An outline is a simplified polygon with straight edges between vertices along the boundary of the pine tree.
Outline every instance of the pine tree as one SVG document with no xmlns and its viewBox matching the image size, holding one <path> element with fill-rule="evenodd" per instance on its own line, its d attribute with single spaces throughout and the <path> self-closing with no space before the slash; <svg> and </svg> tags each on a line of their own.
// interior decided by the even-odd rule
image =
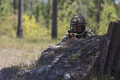
<svg viewBox="0 0 120 80">
<path fill-rule="evenodd" d="M 23 0 L 19 0 L 19 4 L 18 15 L 18 24 L 17 33 L 17 37 L 22 38 L 23 36 L 22 21 L 23 11 L 23 3 L 24 1 Z"/>
<path fill-rule="evenodd" d="M 53 9 L 52 18 L 52 36 L 53 40 L 55 38 L 57 38 L 57 0 L 53 0 L 53 6 L 52 11 Z"/>
</svg>

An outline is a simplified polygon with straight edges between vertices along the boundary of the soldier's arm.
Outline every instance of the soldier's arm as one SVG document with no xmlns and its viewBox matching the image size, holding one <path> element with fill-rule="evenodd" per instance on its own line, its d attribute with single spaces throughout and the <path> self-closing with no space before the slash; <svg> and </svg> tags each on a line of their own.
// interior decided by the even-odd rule
<svg viewBox="0 0 120 80">
<path fill-rule="evenodd" d="M 67 42 L 68 40 L 75 39 L 76 38 L 74 33 L 67 33 L 63 38 L 61 41 L 62 42 Z"/>
<path fill-rule="evenodd" d="M 86 29 L 87 33 L 87 37 L 95 36 L 94 35 L 92 31 L 92 29 L 88 29 L 90 28 Z"/>
<path fill-rule="evenodd" d="M 68 36 L 68 32 L 63 38 L 61 41 L 61 42 L 65 42 L 69 39 Z"/>
</svg>

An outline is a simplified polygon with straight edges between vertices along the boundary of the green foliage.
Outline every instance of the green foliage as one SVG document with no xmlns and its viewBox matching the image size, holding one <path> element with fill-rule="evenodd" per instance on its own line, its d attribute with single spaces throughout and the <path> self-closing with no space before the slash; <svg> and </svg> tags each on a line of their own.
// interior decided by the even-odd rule
<svg viewBox="0 0 120 80">
<path fill-rule="evenodd" d="M 11 27 L 11 24 L 13 26 L 13 20 L 16 20 L 14 18 L 16 17 L 12 15 L 13 11 L 12 6 L 10 5 L 12 1 L 10 0 L 11 1 L 7 0 L 0 0 L 0 35 L 9 35 L 9 36 L 13 35 L 14 31 L 13 27 Z M 8 28 L 8 26 L 9 26 L 9 27 Z"/>
<path fill-rule="evenodd" d="M 98 75 L 100 76 L 95 76 L 90 80 L 115 80 L 115 78 L 111 76 L 103 75 Z"/>
<path fill-rule="evenodd" d="M 76 1 L 70 1 L 72 0 L 68 1 L 61 0 L 60 2 L 59 0 L 58 7 L 58 20 L 57 18 L 58 22 L 58 34 L 59 38 L 61 38 L 65 35 L 67 31 L 70 26 L 70 20 L 72 17 L 72 16 L 77 14 L 76 9 L 73 8 L 77 8 L 76 2 L 77 3 Z"/>
<path fill-rule="evenodd" d="M 10 15 L 12 11 L 12 7 L 11 9 L 12 6 L 10 5 L 11 1 L 5 0 L 0 0 L 0 23 L 3 19 L 4 21 L 4 18 Z M 7 14 L 6 15 L 6 13 L 7 13 Z"/>
<path fill-rule="evenodd" d="M 0 28 L 0 35 L 3 36 L 15 37 L 16 35 L 16 29 L 17 25 L 16 27 L 17 24 L 16 19 L 17 21 L 17 16 L 15 15 L 11 15 L 9 16 L 3 19 L 5 20 L 1 23 Z"/>
<path fill-rule="evenodd" d="M 58 38 L 60 38 L 60 39 L 65 35 L 67 31 L 70 26 L 70 19 L 71 19 L 73 15 L 80 14 L 84 15 L 88 23 L 88 27 L 93 29 L 93 31 L 95 34 L 99 34 L 101 35 L 106 33 L 108 28 L 109 22 L 111 21 L 115 21 L 119 15 L 119 10 L 118 12 L 119 6 L 120 4 L 116 4 L 116 6 L 115 6 L 113 1 L 111 0 L 102 0 L 102 5 L 103 9 L 101 11 L 101 17 L 100 24 L 99 26 L 96 20 L 97 20 L 98 6 L 98 1 L 94 0 L 85 0 L 87 1 L 81 0 L 58 0 L 58 14 L 57 18 L 58 34 Z M 50 39 L 51 35 L 52 11 L 52 0 L 48 0 L 48 2 L 42 2 L 45 0 L 33 0 L 35 1 L 29 0 L 25 0 L 24 3 L 24 12 L 23 23 L 23 27 L 24 37 L 38 38 L 45 37 L 49 37 Z M 9 0 L 0 0 L 0 35 L 5 35 L 13 37 L 16 37 L 17 22 L 17 18 L 18 14 L 14 14 L 13 16 L 13 7 L 12 0 L 8 1 Z M 18 7 L 18 4 L 17 5 Z"/>
<path fill-rule="evenodd" d="M 112 5 L 110 5 L 106 3 L 103 5 L 103 11 L 101 13 L 101 19 L 100 24 L 99 33 L 97 33 L 101 35 L 106 33 L 107 32 L 110 21 L 116 21 L 117 20 L 117 16 L 115 7 Z"/>
<path fill-rule="evenodd" d="M 41 26 L 40 24 L 36 23 L 35 17 L 33 15 L 30 19 L 29 16 L 25 15 L 23 17 L 23 32 L 25 37 L 37 38 L 40 37 L 46 37 L 50 36 L 49 32 L 50 34 L 50 30 L 49 30 L 45 27 Z"/>
</svg>

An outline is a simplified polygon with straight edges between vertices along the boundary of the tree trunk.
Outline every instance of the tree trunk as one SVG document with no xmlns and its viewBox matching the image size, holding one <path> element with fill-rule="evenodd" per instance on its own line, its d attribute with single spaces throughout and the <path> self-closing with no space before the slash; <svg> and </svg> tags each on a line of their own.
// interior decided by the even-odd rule
<svg viewBox="0 0 120 80">
<path fill-rule="evenodd" d="M 101 53 L 102 54 L 100 66 L 102 66 L 101 70 L 100 70 L 102 74 L 108 75 L 112 75 L 113 76 L 118 80 L 119 80 L 120 76 L 120 34 L 119 36 L 120 32 L 120 22 L 111 22 L 109 27 L 107 35 L 107 39 L 103 41 L 105 41 L 106 42 L 103 49 Z"/>
<path fill-rule="evenodd" d="M 18 25 L 17 32 L 17 36 L 21 38 L 23 37 L 23 32 L 22 25 L 22 21 L 23 9 L 23 0 L 19 0 L 19 4 L 18 15 Z"/>
<path fill-rule="evenodd" d="M 0 0 L 0 16 L 3 16 L 1 15 L 2 11 L 1 7 L 2 3 L 2 0 Z"/>
<path fill-rule="evenodd" d="M 39 22 L 39 5 L 37 5 L 36 10 L 35 16 L 36 20 L 36 22 Z"/>
<path fill-rule="evenodd" d="M 53 40 L 55 38 L 57 38 L 57 0 L 53 0 L 53 6 L 52 11 L 53 9 L 52 18 L 52 36 Z"/>
<path fill-rule="evenodd" d="M 31 0 L 28 0 L 28 14 L 30 17 L 32 8 L 31 4 Z"/>
<path fill-rule="evenodd" d="M 13 2 L 14 14 L 16 14 L 17 5 L 17 1 L 15 0 L 13 0 Z"/>
<path fill-rule="evenodd" d="M 101 6 L 101 2 L 102 1 L 98 0 L 98 7 L 97 20 L 99 27 L 100 25 L 100 16 Z"/>
<path fill-rule="evenodd" d="M 49 20 L 50 16 L 50 0 L 48 0 L 47 4 L 47 8 L 46 12 L 47 10 L 46 18 L 47 16 L 46 23 L 46 27 L 49 28 L 50 18 Z"/>
</svg>

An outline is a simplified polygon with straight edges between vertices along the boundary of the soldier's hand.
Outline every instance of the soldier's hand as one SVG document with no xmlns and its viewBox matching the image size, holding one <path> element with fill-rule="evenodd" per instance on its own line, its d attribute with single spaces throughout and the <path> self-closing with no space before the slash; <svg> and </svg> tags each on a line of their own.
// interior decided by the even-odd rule
<svg viewBox="0 0 120 80">
<path fill-rule="evenodd" d="M 69 33 L 68 35 L 69 39 L 75 39 L 76 37 L 74 33 Z"/>
</svg>

